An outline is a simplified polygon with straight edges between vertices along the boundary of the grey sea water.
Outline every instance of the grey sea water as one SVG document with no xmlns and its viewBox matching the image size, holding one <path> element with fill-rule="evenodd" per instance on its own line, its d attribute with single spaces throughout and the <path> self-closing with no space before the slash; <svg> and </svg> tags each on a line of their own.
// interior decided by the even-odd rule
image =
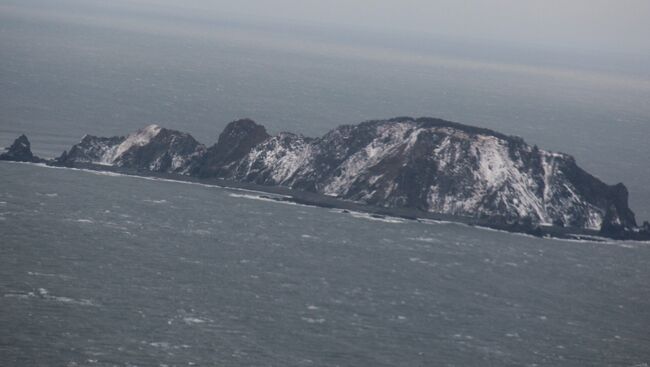
<svg viewBox="0 0 650 367">
<path fill-rule="evenodd" d="M 325 209 L 260 200 L 256 193 L 198 185 L 13 163 L 0 163 L 0 365 L 7 366 L 362 366 L 643 366 L 650 362 L 650 243 L 593 243 L 547 240 L 450 224 L 429 224 L 354 216 Z"/>
<path fill-rule="evenodd" d="M 385 220 L 263 200 L 255 193 L 155 180 L 0 162 L 0 366 L 647 366 L 650 361 L 650 245 L 639 243 L 585 243 L 540 239 L 449 224 Z M 21 133 L 28 134 L 36 155 L 56 157 L 86 134 L 120 136 L 152 123 L 189 132 L 209 146 L 229 120 L 251 116 L 273 133 L 289 131 L 317 137 L 338 125 L 403 115 L 439 117 L 519 135 L 543 148 L 573 154 L 580 165 L 608 183 L 624 182 L 630 190 L 630 203 L 639 220 L 650 219 L 650 104 L 650 72 L 646 58 L 564 50 L 560 52 L 431 38 L 262 22 L 171 10 L 130 1 L 6 0 L 0 6 L 0 146 L 7 146 Z"/>
</svg>

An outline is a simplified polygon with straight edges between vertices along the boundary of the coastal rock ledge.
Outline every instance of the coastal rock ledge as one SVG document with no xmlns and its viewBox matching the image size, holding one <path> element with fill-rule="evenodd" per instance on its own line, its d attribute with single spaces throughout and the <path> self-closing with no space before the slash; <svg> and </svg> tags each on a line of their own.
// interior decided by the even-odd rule
<svg viewBox="0 0 650 367">
<path fill-rule="evenodd" d="M 272 186 L 280 186 L 384 208 L 407 208 L 423 212 L 482 219 L 487 222 L 595 230 L 608 234 L 639 231 L 634 214 L 628 206 L 628 191 L 622 183 L 607 185 L 578 166 L 571 155 L 543 150 L 528 144 L 519 137 L 509 136 L 490 130 L 433 118 L 399 118 L 369 121 L 356 125 L 341 125 L 318 139 L 284 132 L 271 136 L 264 127 L 247 118 L 229 123 L 213 146 L 206 147 L 187 133 L 151 125 L 124 137 L 98 137 L 87 135 L 76 145 L 47 164 L 62 166 L 93 164 L 205 178 L 214 178 Z M 41 160 L 32 156 L 27 139 L 23 134 L 0 158 L 5 160 L 36 162 Z"/>
</svg>

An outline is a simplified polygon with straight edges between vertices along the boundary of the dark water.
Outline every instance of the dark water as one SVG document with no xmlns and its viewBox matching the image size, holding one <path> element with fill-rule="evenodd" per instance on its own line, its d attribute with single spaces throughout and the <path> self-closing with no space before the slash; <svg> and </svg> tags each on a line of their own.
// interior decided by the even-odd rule
<svg viewBox="0 0 650 367">
<path fill-rule="evenodd" d="M 378 221 L 317 208 L 262 201 L 252 193 L 188 184 L 0 162 L 0 366 L 208 366 L 434 366 L 644 366 L 650 363 L 650 244 L 633 243 L 585 243 L 539 239 L 448 224 Z"/>
</svg>

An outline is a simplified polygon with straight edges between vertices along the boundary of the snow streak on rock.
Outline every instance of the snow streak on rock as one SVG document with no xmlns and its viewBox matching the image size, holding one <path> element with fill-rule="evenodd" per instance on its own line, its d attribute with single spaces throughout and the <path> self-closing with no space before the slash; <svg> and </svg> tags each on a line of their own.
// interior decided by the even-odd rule
<svg viewBox="0 0 650 367">
<path fill-rule="evenodd" d="M 505 221 L 525 219 L 534 223 L 599 229 L 605 224 L 632 228 L 637 225 L 627 205 L 627 190 L 621 183 L 610 187 L 578 167 L 571 156 L 542 150 L 527 144 L 520 138 L 504 135 L 494 131 L 431 118 L 399 118 L 390 120 L 370 121 L 355 125 L 342 125 L 316 140 L 285 132 L 270 137 L 263 127 L 248 119 L 234 121 L 228 125 L 215 145 L 207 149 L 188 134 L 151 125 L 126 137 L 101 138 L 88 136 L 59 158 L 59 163 L 89 162 L 132 168 L 221 178 L 267 185 L 280 185 L 378 206 L 411 208 L 432 212 L 475 217 L 500 218 Z"/>
<path fill-rule="evenodd" d="M 152 124 L 129 135 L 124 142 L 117 146 L 109 159 L 110 163 L 114 163 L 118 159 L 125 153 L 131 149 L 135 147 L 141 147 L 146 145 L 150 143 L 152 139 L 160 133 L 161 129 L 158 125 Z"/>
<path fill-rule="evenodd" d="M 62 164 L 68 164 L 76 162 L 83 162 L 149 170 L 159 172 L 172 172 L 184 174 L 188 174 L 195 164 L 197 160 L 205 151 L 205 147 L 199 143 L 189 134 L 177 131 L 162 128 L 157 125 L 150 125 L 131 134 L 125 138 L 121 137 L 104 138 L 86 135 L 79 144 L 72 147 L 69 152 L 65 152 L 58 160 Z"/>
</svg>

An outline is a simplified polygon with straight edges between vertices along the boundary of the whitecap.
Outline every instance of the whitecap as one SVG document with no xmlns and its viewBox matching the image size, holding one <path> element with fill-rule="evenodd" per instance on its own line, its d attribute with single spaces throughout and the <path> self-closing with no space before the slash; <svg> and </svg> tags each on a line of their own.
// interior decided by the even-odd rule
<svg viewBox="0 0 650 367">
<path fill-rule="evenodd" d="M 267 201 L 275 202 L 279 202 L 279 197 L 266 196 L 265 194 L 264 196 L 258 195 L 244 194 L 230 193 L 229 195 L 230 197 L 239 198 L 243 198 L 256 200 Z"/>
<path fill-rule="evenodd" d="M 198 229 L 194 229 L 189 231 L 191 234 L 204 235 L 202 236 L 211 235 L 212 233 L 212 232 L 208 230 Z"/>
<path fill-rule="evenodd" d="M 323 318 L 316 318 L 302 317 L 301 319 L 304 321 L 308 323 L 315 324 L 321 324 L 325 322 L 326 320 Z"/>
<path fill-rule="evenodd" d="M 83 171 L 90 172 L 97 175 L 108 176 L 118 177 L 119 176 L 129 176 L 127 175 L 114 172 L 106 171 L 98 171 L 92 170 L 80 169 Z"/>
<path fill-rule="evenodd" d="M 55 277 L 63 279 L 71 279 L 71 277 L 70 276 L 55 274 L 44 273 L 28 271 L 27 274 L 31 276 L 50 277 Z"/>
<path fill-rule="evenodd" d="M 67 303 L 79 305 L 84 306 L 96 306 L 91 300 L 85 299 L 78 299 L 80 300 L 70 298 L 68 297 L 59 297 L 52 296 L 47 298 L 62 303 Z"/>
<path fill-rule="evenodd" d="M 49 301 L 53 301 L 62 303 L 73 304 L 83 306 L 99 306 L 91 300 L 87 299 L 75 299 L 68 297 L 59 296 L 55 296 L 51 295 L 47 289 L 43 288 L 38 288 L 36 292 L 19 293 L 21 292 L 5 294 L 4 297 L 9 298 L 16 298 L 23 299 L 34 298 L 38 298 Z"/>
<path fill-rule="evenodd" d="M 464 224 L 462 223 L 449 221 L 439 220 L 428 219 L 422 218 L 418 218 L 417 221 L 426 224 Z"/>
<path fill-rule="evenodd" d="M 156 348 L 167 349 L 169 349 L 171 346 L 172 345 L 168 342 L 150 342 L 149 345 Z"/>
<path fill-rule="evenodd" d="M 429 237 L 410 237 L 406 239 L 410 240 L 423 242 L 432 243 L 441 243 L 442 241 L 438 239 Z"/>
<path fill-rule="evenodd" d="M 226 189 L 239 191 L 244 192 L 248 192 L 256 194 L 265 195 L 269 195 L 269 193 L 262 191 L 249 189 L 239 188 L 234 188 L 226 186 L 222 186 L 222 188 L 226 188 Z M 289 199 L 293 197 L 288 195 L 276 194 L 271 194 L 275 197 L 281 198 L 285 198 Z"/>
<path fill-rule="evenodd" d="M 191 324 L 200 324 L 208 322 L 207 320 L 199 318 L 193 317 L 184 317 L 183 320 L 186 324 L 190 325 Z"/>
<path fill-rule="evenodd" d="M 373 214 L 361 212 L 337 209 L 332 210 L 332 212 L 339 213 L 344 213 L 356 218 L 376 221 L 380 221 L 386 223 L 392 223 L 394 224 L 405 223 L 405 220 L 395 217 L 380 215 Z"/>
<path fill-rule="evenodd" d="M 36 293 L 30 292 L 26 293 L 8 293 L 3 295 L 3 297 L 8 298 L 12 298 L 25 299 L 37 296 L 34 294 Z"/>
<path fill-rule="evenodd" d="M 242 198 L 270 202 L 288 205 L 306 207 L 317 207 L 316 205 L 312 205 L 302 204 L 290 201 L 291 197 L 287 196 L 267 195 L 256 195 L 244 194 L 230 193 L 229 196 L 236 198 Z"/>
<path fill-rule="evenodd" d="M 158 200 L 146 199 L 142 201 L 156 204 L 161 204 L 168 203 L 168 201 L 164 199 Z"/>
</svg>

